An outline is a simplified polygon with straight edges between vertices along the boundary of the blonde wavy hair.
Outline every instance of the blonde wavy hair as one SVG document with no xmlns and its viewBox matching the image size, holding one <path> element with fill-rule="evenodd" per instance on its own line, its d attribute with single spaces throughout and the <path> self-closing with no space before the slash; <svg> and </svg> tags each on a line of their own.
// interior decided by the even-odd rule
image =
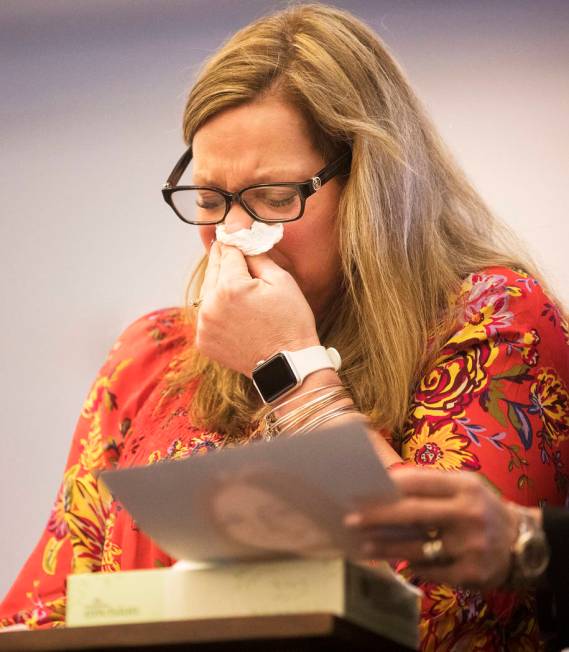
<svg viewBox="0 0 569 652">
<path fill-rule="evenodd" d="M 437 355 L 457 316 L 454 300 L 462 282 L 471 272 L 496 265 L 520 268 L 535 274 L 535 270 L 521 250 L 514 236 L 494 218 L 443 145 L 397 63 L 372 30 L 347 12 L 320 4 L 297 5 L 262 18 L 236 33 L 207 61 L 189 95 L 184 116 L 184 135 L 188 144 L 205 121 L 222 111 L 274 93 L 300 110 L 310 125 L 315 145 L 327 161 L 349 147 L 352 152 L 352 162 L 337 213 L 344 288 L 317 327 L 323 344 L 336 347 L 343 357 L 342 382 L 350 389 L 356 405 L 377 428 L 396 433 L 404 426 L 414 386 Z M 188 349 L 170 379 L 173 392 L 195 383 L 196 390 L 191 399 L 191 417 L 195 423 L 236 440 L 249 436 L 264 411 L 250 380 L 205 358 L 193 348 Z M 206 256 L 194 271 L 187 297 L 198 297 L 207 260 Z"/>
</svg>

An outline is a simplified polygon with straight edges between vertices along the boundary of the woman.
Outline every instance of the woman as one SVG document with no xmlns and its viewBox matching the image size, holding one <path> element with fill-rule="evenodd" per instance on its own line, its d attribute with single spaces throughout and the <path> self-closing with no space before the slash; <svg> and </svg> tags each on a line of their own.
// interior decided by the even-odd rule
<svg viewBox="0 0 569 652">
<path fill-rule="evenodd" d="M 181 218 L 197 225 L 207 254 L 193 277 L 189 324 L 179 310 L 160 310 L 139 320 L 122 335 L 98 377 L 81 413 L 62 487 L 44 535 L 1 608 L 5 623 L 23 622 L 31 626 L 58 626 L 64 619 L 66 573 L 153 567 L 174 562 L 143 536 L 97 480 L 99 470 L 173 459 L 287 430 L 304 432 L 332 421 L 365 418 L 384 464 L 408 463 L 483 472 L 506 496 L 531 505 L 541 500 L 560 502 L 565 499 L 568 409 L 565 401 L 569 369 L 566 325 L 522 256 L 511 252 L 512 238 L 494 219 L 447 154 L 401 72 L 375 35 L 350 15 L 328 7 L 304 5 L 264 18 L 236 34 L 206 65 L 188 98 L 183 130 L 189 147 L 174 169 L 163 192 Z M 525 647 L 533 650 L 539 639 L 531 595 L 479 594 L 423 583 L 425 594 L 421 630 L 424 649 Z M 284 223 L 284 238 L 267 253 L 246 257 L 238 248 L 215 241 L 217 235 L 242 232 L 261 221 Z M 306 368 L 301 386 L 287 363 Z M 334 346 L 342 357 L 338 375 L 338 359 L 319 346 Z M 185 171 L 190 182 L 179 183 Z"/>
</svg>

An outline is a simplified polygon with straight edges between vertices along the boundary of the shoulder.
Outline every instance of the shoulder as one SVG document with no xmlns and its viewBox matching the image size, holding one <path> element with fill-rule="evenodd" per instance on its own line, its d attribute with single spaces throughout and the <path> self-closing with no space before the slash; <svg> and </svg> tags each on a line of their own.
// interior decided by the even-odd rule
<svg viewBox="0 0 569 652">
<path fill-rule="evenodd" d="M 545 335 L 550 341 L 550 345 L 556 343 L 566 350 L 569 343 L 569 328 L 561 308 L 544 290 L 538 280 L 524 272 L 503 267 L 491 267 L 469 275 L 462 284 L 458 298 L 457 326 L 462 334 L 475 339 L 483 339 L 515 332 L 532 332 L 543 341 Z"/>
<path fill-rule="evenodd" d="M 185 320 L 183 310 L 179 308 L 168 308 L 154 311 L 144 315 L 130 324 L 115 341 L 92 386 L 82 411 L 82 417 L 92 417 L 94 413 L 106 406 L 105 412 L 116 413 L 127 404 L 141 404 L 183 351 L 192 337 L 192 330 Z"/>
<path fill-rule="evenodd" d="M 490 267 L 469 275 L 462 283 L 459 295 L 462 304 L 466 307 L 470 315 L 475 309 L 484 310 L 491 309 L 504 312 L 510 304 L 524 305 L 528 309 L 533 305 L 544 303 L 547 299 L 539 281 L 522 271 L 503 267 Z"/>
<path fill-rule="evenodd" d="M 152 311 L 140 317 L 127 326 L 114 343 L 105 362 L 104 367 L 111 368 L 123 360 L 137 358 L 169 358 L 184 347 L 192 339 L 192 329 L 185 319 L 183 309 L 179 308 L 169 308 Z"/>
<path fill-rule="evenodd" d="M 539 282 L 524 272 L 500 267 L 492 267 L 470 275 L 463 283 L 459 297 L 456 328 L 444 348 L 442 358 L 447 360 L 468 350 L 475 360 L 481 360 L 496 373 L 519 383 L 522 377 L 532 380 L 534 390 L 549 393 L 551 400 L 562 400 L 565 411 L 569 407 L 569 329 L 564 315 L 560 307 L 544 290 Z"/>
</svg>

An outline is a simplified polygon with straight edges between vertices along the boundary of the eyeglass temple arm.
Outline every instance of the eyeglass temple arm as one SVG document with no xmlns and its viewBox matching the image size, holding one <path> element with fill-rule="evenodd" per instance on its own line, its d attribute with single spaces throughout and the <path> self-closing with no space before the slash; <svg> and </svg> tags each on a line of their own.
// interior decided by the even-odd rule
<svg viewBox="0 0 569 652">
<path fill-rule="evenodd" d="M 314 176 L 319 178 L 322 185 L 332 178 L 344 169 L 348 171 L 350 166 L 352 153 L 348 150 L 344 155 L 340 156 L 337 160 L 325 167 Z"/>
<path fill-rule="evenodd" d="M 189 164 L 192 158 L 192 150 L 191 145 L 184 153 L 175 165 L 167 180 L 165 185 L 168 187 L 172 187 L 176 185 Z"/>
</svg>

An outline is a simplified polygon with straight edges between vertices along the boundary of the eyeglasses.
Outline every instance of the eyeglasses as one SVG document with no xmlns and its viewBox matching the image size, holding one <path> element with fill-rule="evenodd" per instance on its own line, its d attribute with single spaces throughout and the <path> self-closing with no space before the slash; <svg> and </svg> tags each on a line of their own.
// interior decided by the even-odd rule
<svg viewBox="0 0 569 652">
<path fill-rule="evenodd" d="M 250 185 L 234 193 L 212 186 L 186 185 L 176 185 L 192 159 L 192 148 L 190 147 L 177 162 L 162 189 L 164 199 L 182 221 L 194 225 L 211 225 L 223 222 L 229 212 L 234 201 L 238 202 L 252 219 L 267 223 L 290 222 L 299 219 L 304 213 L 306 199 L 315 193 L 331 179 L 341 173 L 348 173 L 351 160 L 351 152 L 347 152 L 323 168 L 310 179 L 299 183 L 286 182 Z"/>
</svg>

